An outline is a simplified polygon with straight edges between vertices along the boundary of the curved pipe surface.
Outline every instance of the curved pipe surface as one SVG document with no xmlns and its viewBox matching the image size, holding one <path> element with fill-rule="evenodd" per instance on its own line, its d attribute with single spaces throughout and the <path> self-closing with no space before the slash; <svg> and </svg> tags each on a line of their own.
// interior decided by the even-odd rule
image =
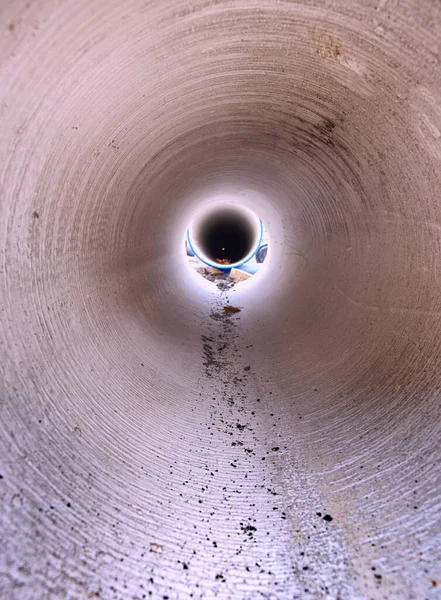
<svg viewBox="0 0 441 600">
<path fill-rule="evenodd" d="M 81 0 L 18 2 L 6 0 L 0 7 L 1 218 L 0 223 L 1 370 L 0 451 L 0 596 L 8 600 L 189 598 L 280 599 L 436 599 L 441 575 L 440 439 L 441 287 L 441 67 L 440 62 L 441 4 L 434 0 L 194 0 Z M 202 205 L 206 190 L 233 197 L 259 215 L 271 234 L 271 252 L 259 274 L 226 294 L 195 283 L 182 248 L 184 231 Z"/>
</svg>

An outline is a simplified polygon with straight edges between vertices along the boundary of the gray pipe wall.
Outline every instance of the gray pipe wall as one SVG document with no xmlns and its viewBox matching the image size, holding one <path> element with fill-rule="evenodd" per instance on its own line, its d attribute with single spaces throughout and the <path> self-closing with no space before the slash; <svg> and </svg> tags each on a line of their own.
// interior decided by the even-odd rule
<svg viewBox="0 0 441 600">
<path fill-rule="evenodd" d="M 158 599 L 433 599 L 441 597 L 440 453 L 441 265 L 441 4 L 435 0 L 129 0 L 3 1 L 0 8 L 1 217 L 0 221 L 1 375 L 0 483 L 1 505 L 0 597 L 7 600 Z M 263 219 L 270 235 L 271 255 L 260 276 L 227 294 L 201 286 L 187 268 L 183 245 L 185 230 L 203 199 L 215 190 L 236 194 Z M 223 310 L 228 302 L 242 311 L 232 315 Z"/>
</svg>

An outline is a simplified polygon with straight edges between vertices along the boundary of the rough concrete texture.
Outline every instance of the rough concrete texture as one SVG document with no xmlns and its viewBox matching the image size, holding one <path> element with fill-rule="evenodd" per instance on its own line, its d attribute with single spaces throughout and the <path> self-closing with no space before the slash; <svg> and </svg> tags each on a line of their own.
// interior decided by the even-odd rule
<svg viewBox="0 0 441 600">
<path fill-rule="evenodd" d="M 436 599 L 441 589 L 440 461 L 441 257 L 441 5 L 438 0 L 64 0 L 3 1 L 0 8 L 1 218 L 0 222 L 1 372 L 1 507 L 0 597 L 7 600 L 158 599 Z M 187 266 L 182 239 L 201 198 L 208 189 L 232 190 L 265 221 L 272 250 L 261 274 L 227 292 L 202 287 Z"/>
</svg>

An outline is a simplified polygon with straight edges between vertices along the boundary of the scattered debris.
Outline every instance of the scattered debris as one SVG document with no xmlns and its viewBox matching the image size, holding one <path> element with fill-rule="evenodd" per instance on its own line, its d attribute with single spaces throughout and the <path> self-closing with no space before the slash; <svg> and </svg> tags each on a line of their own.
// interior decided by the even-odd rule
<svg viewBox="0 0 441 600">
<path fill-rule="evenodd" d="M 230 274 L 224 271 L 210 267 L 206 266 L 205 267 L 201 267 L 195 270 L 207 280 L 211 282 L 216 284 L 216 285 L 220 291 L 227 291 L 231 289 L 238 282 L 230 276 Z"/>
<path fill-rule="evenodd" d="M 216 263 L 223 265 L 230 265 L 232 261 L 230 259 L 226 258 L 216 258 Z"/>
<path fill-rule="evenodd" d="M 230 272 L 230 277 L 236 282 L 241 281 L 245 281 L 252 277 L 252 274 L 238 268 L 232 268 Z"/>
</svg>

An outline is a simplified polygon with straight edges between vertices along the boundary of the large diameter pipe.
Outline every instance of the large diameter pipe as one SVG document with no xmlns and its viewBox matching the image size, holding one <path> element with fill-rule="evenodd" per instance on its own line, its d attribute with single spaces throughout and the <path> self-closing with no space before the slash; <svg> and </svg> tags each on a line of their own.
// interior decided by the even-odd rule
<svg viewBox="0 0 441 600">
<path fill-rule="evenodd" d="M 37 1 L 30 3 L 3 1 L 0 10 L 1 217 L 0 222 L 0 463 L 0 597 L 7 600 L 188 598 L 281 599 L 438 599 L 441 576 L 440 436 L 441 300 L 441 148 L 441 4 L 434 0 L 297 0 L 140 1 L 98 0 Z M 224 294 L 189 270 L 183 244 L 184 233 L 204 202 L 204 189 L 232 197 L 259 216 L 270 233 L 271 251 L 259 274 Z"/>
</svg>

